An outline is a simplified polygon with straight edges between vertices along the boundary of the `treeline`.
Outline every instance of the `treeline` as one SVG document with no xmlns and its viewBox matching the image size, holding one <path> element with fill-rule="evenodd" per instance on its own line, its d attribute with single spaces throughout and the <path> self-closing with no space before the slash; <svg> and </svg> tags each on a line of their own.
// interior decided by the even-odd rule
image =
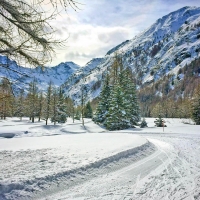
<svg viewBox="0 0 200 200">
<path fill-rule="evenodd" d="M 58 123 L 64 123 L 67 121 L 67 117 L 72 117 L 74 122 L 74 118 L 79 120 L 84 117 L 88 118 L 92 118 L 92 110 L 90 102 L 86 103 L 86 96 L 82 95 L 81 98 L 81 106 L 75 106 L 73 100 L 65 96 L 63 91 L 61 87 L 59 88 L 55 87 L 51 81 L 49 84 L 47 90 L 42 92 L 38 88 L 38 82 L 34 79 L 29 85 L 27 93 L 22 88 L 17 96 L 12 93 L 12 87 L 8 79 L 2 78 L 0 82 L 0 119 L 6 119 L 6 117 L 18 117 L 22 120 L 23 117 L 29 117 L 30 121 L 34 123 L 37 118 L 37 121 L 45 120 L 45 124 L 47 125 L 49 120 L 55 124 Z"/>
<path fill-rule="evenodd" d="M 154 82 L 150 85 L 145 85 L 139 90 L 138 95 L 140 103 L 141 110 L 142 116 L 151 117 L 157 117 L 160 113 L 162 117 L 171 118 L 193 118 L 194 108 L 198 98 L 200 85 L 200 58 L 193 60 L 190 64 L 186 64 L 183 68 L 179 68 L 177 75 L 173 74 L 169 74 L 165 76 L 158 81 Z M 199 110 L 200 113 L 200 107 Z"/>
</svg>

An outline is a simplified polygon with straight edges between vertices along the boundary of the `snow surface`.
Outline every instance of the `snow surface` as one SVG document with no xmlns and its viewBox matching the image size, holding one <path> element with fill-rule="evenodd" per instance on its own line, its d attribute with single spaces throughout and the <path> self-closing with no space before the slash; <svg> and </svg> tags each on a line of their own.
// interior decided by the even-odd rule
<svg viewBox="0 0 200 200">
<path fill-rule="evenodd" d="M 27 193 L 31 190 L 38 190 L 45 185 L 51 184 L 51 180 L 64 176 L 68 174 L 71 180 L 74 177 L 69 174 L 74 173 L 81 173 L 81 167 L 90 168 L 92 163 L 94 166 L 100 166 L 118 159 L 122 156 L 126 156 L 134 152 L 138 148 L 148 143 L 146 139 L 136 135 L 117 133 L 98 133 L 106 130 L 94 124 L 90 120 L 86 120 L 84 129 L 79 120 L 74 124 L 69 120 L 69 122 L 63 125 L 52 125 L 44 126 L 44 122 L 34 123 L 30 123 L 27 118 L 21 121 L 16 118 L 12 118 L 5 121 L 1 121 L 0 136 L 0 171 L 4 173 L 0 173 L 0 195 L 7 194 L 7 198 L 15 199 L 17 195 L 22 195 L 21 192 Z M 9 134 L 14 134 L 14 137 L 10 139 L 5 138 Z M 90 133 L 93 129 L 96 133 Z"/>
<path fill-rule="evenodd" d="M 148 124 L 148 128 L 139 128 L 108 132 L 100 126 L 93 124 L 90 119 L 85 119 L 85 129 L 78 120 L 74 124 L 70 120 L 65 124 L 52 125 L 44 126 L 44 122 L 32 124 L 26 118 L 21 122 L 16 118 L 9 118 L 5 121 L 0 121 L 0 199 L 41 199 L 45 200 L 86 199 L 90 200 L 95 199 L 110 200 L 117 199 L 178 199 L 200 199 L 200 125 L 193 125 L 192 121 L 188 119 L 165 119 L 167 127 L 163 128 L 154 127 L 154 122 L 155 118 L 145 118 Z M 8 134 L 14 134 L 13 138 L 5 138 Z"/>
</svg>

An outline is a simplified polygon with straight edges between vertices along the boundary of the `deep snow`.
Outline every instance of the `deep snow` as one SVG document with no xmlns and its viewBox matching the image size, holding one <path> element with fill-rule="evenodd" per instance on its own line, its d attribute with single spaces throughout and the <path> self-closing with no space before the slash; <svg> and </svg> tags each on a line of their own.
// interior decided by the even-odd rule
<svg viewBox="0 0 200 200">
<path fill-rule="evenodd" d="M 66 124 L 52 125 L 45 126 L 44 122 L 30 123 L 26 118 L 21 122 L 16 118 L 10 118 L 5 121 L 0 121 L 0 199 L 58 199 L 62 200 L 67 199 L 160 199 L 200 199 L 200 126 L 192 125 L 192 121 L 188 119 L 165 119 L 167 127 L 165 129 L 154 127 L 154 118 L 147 118 L 148 128 L 139 128 L 108 132 L 101 127 L 86 119 L 85 127 L 82 127 L 81 122 L 77 121 L 73 124 L 70 118 Z M 14 136 L 13 138 L 4 138 L 9 135 Z"/>
</svg>

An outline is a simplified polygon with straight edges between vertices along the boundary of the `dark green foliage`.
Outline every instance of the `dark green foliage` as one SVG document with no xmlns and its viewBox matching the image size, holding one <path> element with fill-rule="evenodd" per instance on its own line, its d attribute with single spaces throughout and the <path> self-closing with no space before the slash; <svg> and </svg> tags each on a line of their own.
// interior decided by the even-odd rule
<svg viewBox="0 0 200 200">
<path fill-rule="evenodd" d="M 161 118 L 161 115 L 159 115 L 159 116 L 154 122 L 157 127 L 164 127 L 162 126 L 166 127 L 167 126 L 163 123 L 165 123 L 164 119 Z"/>
<path fill-rule="evenodd" d="M 84 112 L 84 117 L 87 118 L 92 118 L 93 117 L 93 113 L 92 108 L 90 102 L 88 102 L 85 107 Z"/>
<path fill-rule="evenodd" d="M 54 125 L 56 122 L 61 123 L 65 123 L 67 119 L 67 106 L 65 102 L 65 99 L 64 94 L 62 90 L 62 88 L 60 88 L 59 91 L 59 93 L 56 92 L 56 90 L 54 91 L 53 98 L 53 114 L 51 118 L 51 121 L 54 122 Z"/>
<path fill-rule="evenodd" d="M 16 104 L 15 107 L 16 105 L 16 110 L 14 115 L 21 118 L 19 119 L 22 120 L 22 118 L 24 115 L 24 91 L 22 88 L 20 91 L 20 95 L 19 96 L 16 100 Z"/>
<path fill-rule="evenodd" d="M 110 98 L 110 94 L 111 88 L 109 84 L 109 76 L 107 75 L 100 95 L 100 100 L 98 106 L 96 110 L 95 117 L 94 115 L 93 121 L 96 123 L 102 123 L 104 122 L 106 118 L 106 114 L 108 113 L 109 107 L 109 103 L 108 99 Z"/>
<path fill-rule="evenodd" d="M 60 123 L 65 123 L 67 119 L 67 106 L 65 102 L 65 99 L 64 94 L 61 88 L 60 88 L 58 101 L 57 108 L 57 122 Z"/>
<path fill-rule="evenodd" d="M 118 130 L 127 128 L 134 127 L 140 119 L 139 108 L 136 95 L 136 88 L 134 83 L 131 77 L 131 70 L 125 69 L 120 58 L 115 58 L 113 65 L 111 69 L 110 75 L 107 75 L 100 97 L 100 99 L 95 116 L 93 120 L 95 122 L 104 124 L 107 129 L 112 130 Z"/>
<path fill-rule="evenodd" d="M 29 113 L 29 116 L 32 122 L 34 123 L 34 121 L 38 111 L 37 110 L 37 105 L 38 95 L 38 91 L 37 82 L 35 78 L 34 78 L 32 82 L 29 83 L 29 85 L 27 97 L 29 99 L 29 103 L 27 109 Z"/>
<path fill-rule="evenodd" d="M 47 125 L 49 117 L 51 116 L 51 109 L 52 95 L 52 82 L 49 82 L 49 85 L 47 89 L 46 99 L 44 109 L 44 118 L 46 122 L 46 126 Z"/>
<path fill-rule="evenodd" d="M 136 88 L 134 83 L 131 79 L 129 70 L 124 70 L 122 73 L 122 81 L 123 97 L 123 101 L 124 109 L 126 113 L 126 115 L 125 117 L 127 121 L 129 121 L 130 126 L 133 127 L 135 126 L 140 119 L 140 111 L 137 98 L 136 92 Z"/>
<path fill-rule="evenodd" d="M 149 127 L 147 125 L 147 123 L 145 119 L 144 117 L 140 125 L 140 129 L 141 128 Z"/>
<path fill-rule="evenodd" d="M 80 120 L 81 114 L 79 110 L 77 109 L 75 114 L 74 119 L 79 120 Z"/>
<path fill-rule="evenodd" d="M 111 94 L 110 101 L 110 105 L 108 113 L 106 117 L 105 125 L 108 130 L 118 130 L 127 128 L 131 125 L 129 125 L 129 121 L 126 120 L 126 113 L 124 109 L 123 102 L 123 93 L 122 89 L 119 84 L 116 84 L 113 89 L 113 90 Z"/>
</svg>

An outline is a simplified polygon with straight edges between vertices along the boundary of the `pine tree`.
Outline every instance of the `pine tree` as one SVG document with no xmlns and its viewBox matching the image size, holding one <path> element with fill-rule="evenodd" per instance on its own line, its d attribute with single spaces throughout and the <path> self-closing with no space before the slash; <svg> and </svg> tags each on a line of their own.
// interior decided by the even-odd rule
<svg viewBox="0 0 200 200">
<path fill-rule="evenodd" d="M 54 122 L 54 126 L 58 120 L 58 116 L 57 105 L 58 100 L 57 102 L 57 92 L 55 88 L 54 87 L 52 98 L 52 111 L 51 122 Z"/>
<path fill-rule="evenodd" d="M 65 102 L 64 93 L 61 87 L 60 86 L 59 93 L 58 101 L 57 110 L 58 113 L 57 116 L 58 114 L 57 118 L 57 122 L 60 123 L 65 123 L 67 119 L 67 106 Z"/>
<path fill-rule="evenodd" d="M 93 119 L 94 122 L 97 123 L 104 123 L 107 114 L 109 109 L 109 101 L 111 88 L 109 84 L 109 76 L 107 73 L 106 77 L 105 82 L 104 82 L 102 90 L 100 94 L 100 98 L 96 111 L 95 115 Z"/>
<path fill-rule="evenodd" d="M 144 117 L 140 125 L 140 129 L 141 128 L 149 127 L 147 125 L 147 123 L 145 119 Z"/>
<path fill-rule="evenodd" d="M 52 82 L 50 82 L 48 87 L 47 90 L 46 99 L 44 107 L 44 112 L 43 110 L 44 116 L 44 118 L 46 122 L 46 126 L 48 124 L 48 120 L 51 115 L 52 108 L 51 103 L 52 105 Z"/>
<path fill-rule="evenodd" d="M 196 124 L 196 125 L 200 125 L 200 84 L 196 90 L 195 96 L 192 102 L 192 118 Z"/>
<path fill-rule="evenodd" d="M 78 110 L 77 108 L 75 114 L 74 119 L 79 120 L 80 120 L 80 116 L 81 116 L 79 108 Z"/>
<path fill-rule="evenodd" d="M 164 120 L 159 113 L 158 117 L 154 122 L 157 127 L 161 127 L 165 126 L 166 128 L 166 125 L 164 125 L 165 121 Z"/>
<path fill-rule="evenodd" d="M 84 116 L 86 118 L 92 118 L 93 114 L 92 108 L 90 102 L 88 102 L 85 107 Z"/>
<path fill-rule="evenodd" d="M 136 92 L 136 88 L 134 83 L 130 76 L 131 73 L 130 73 L 128 69 L 126 69 L 121 72 L 120 77 L 121 86 L 123 90 L 123 101 L 124 109 L 126 113 L 125 117 L 128 122 L 129 120 L 129 123 L 130 127 L 134 127 L 140 119 L 140 111 L 137 98 Z"/>
<path fill-rule="evenodd" d="M 130 76 L 131 72 L 127 69 L 124 68 L 121 56 L 115 56 L 114 61 L 111 67 L 111 75 L 106 77 L 106 79 L 100 95 L 100 99 L 95 116 L 93 119 L 94 122 L 99 123 L 103 123 L 109 130 L 113 130 L 122 129 L 130 127 L 134 127 L 140 119 L 140 112 L 136 92 L 136 88 L 134 83 Z"/>
<path fill-rule="evenodd" d="M 16 98 L 15 110 L 15 114 L 14 115 L 18 117 L 20 117 L 20 121 L 22 121 L 22 117 L 24 116 L 24 90 L 22 89 L 21 88 L 19 97 Z"/>
<path fill-rule="evenodd" d="M 123 99 L 123 92 L 121 87 L 118 82 L 116 84 L 113 88 L 112 93 L 111 91 L 110 102 L 109 106 L 110 105 L 108 113 L 106 116 L 106 118 L 105 125 L 108 130 L 117 130 L 124 129 L 129 127 L 129 123 L 126 119 L 125 117 L 126 115 L 126 111 L 124 110 Z"/>
<path fill-rule="evenodd" d="M 87 88 L 83 85 L 82 84 L 81 91 L 81 114 L 82 124 L 84 127 L 84 117 L 85 105 L 87 93 Z"/>
<path fill-rule="evenodd" d="M 27 98 L 27 102 L 28 106 L 27 108 L 30 120 L 31 120 L 33 124 L 35 119 L 35 118 L 37 114 L 37 107 L 38 95 L 38 91 L 37 82 L 35 78 L 34 78 L 32 82 L 30 82 L 28 90 Z"/>
<path fill-rule="evenodd" d="M 42 116 L 43 102 L 44 98 L 43 100 L 43 94 L 41 91 L 38 99 L 38 121 L 40 122 Z"/>
</svg>

